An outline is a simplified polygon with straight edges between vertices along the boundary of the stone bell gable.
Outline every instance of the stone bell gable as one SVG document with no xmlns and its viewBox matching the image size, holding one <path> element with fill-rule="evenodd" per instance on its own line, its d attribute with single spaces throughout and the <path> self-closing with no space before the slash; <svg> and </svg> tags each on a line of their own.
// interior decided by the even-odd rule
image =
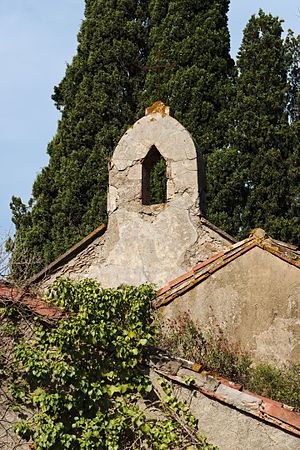
<svg viewBox="0 0 300 450">
<path fill-rule="evenodd" d="M 108 215 L 112 215 L 117 209 L 127 211 L 128 213 L 149 214 L 159 215 L 164 210 L 168 210 L 167 214 L 176 209 L 184 226 L 188 224 L 187 217 L 193 222 L 198 220 L 200 203 L 199 198 L 199 192 L 203 192 L 203 175 L 198 173 L 198 163 L 199 153 L 191 136 L 185 128 L 176 120 L 169 115 L 168 108 L 158 101 L 158 106 L 153 110 L 146 110 L 146 115 L 135 123 L 124 135 L 115 149 L 110 165 L 109 178 Z M 166 166 L 166 204 L 156 205 L 151 205 L 149 178 L 154 165 L 160 156 L 164 159 Z"/>
<path fill-rule="evenodd" d="M 76 245 L 74 251 L 67 251 L 67 260 L 62 257 L 35 277 L 35 281 L 44 279 L 44 284 L 52 283 L 57 276 L 65 276 L 75 279 L 87 277 L 98 279 L 104 287 L 115 287 L 121 284 L 139 285 L 143 283 L 153 283 L 156 287 L 160 287 L 171 279 L 178 276 L 195 264 L 205 260 L 235 241 L 230 237 L 201 217 L 200 204 L 203 199 L 204 171 L 199 152 L 189 132 L 176 120 L 169 115 L 169 109 L 161 101 L 146 110 L 146 115 L 129 128 L 116 147 L 109 168 L 108 213 L 108 227 L 106 232 L 85 238 L 83 246 Z M 160 158 L 165 166 L 165 201 L 158 204 L 152 200 L 151 172 Z"/>
</svg>

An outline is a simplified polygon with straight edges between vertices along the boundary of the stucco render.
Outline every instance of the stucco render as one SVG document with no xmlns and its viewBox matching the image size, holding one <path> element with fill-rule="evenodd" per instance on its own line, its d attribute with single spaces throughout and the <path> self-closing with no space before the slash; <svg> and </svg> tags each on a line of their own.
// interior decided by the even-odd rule
<svg viewBox="0 0 300 450">
<path fill-rule="evenodd" d="M 99 279 L 103 287 L 115 287 L 121 284 L 139 285 L 143 283 L 151 283 L 158 287 L 187 270 L 193 265 L 208 258 L 234 241 L 212 229 L 200 220 L 200 198 L 202 194 L 203 178 L 202 174 L 203 170 L 197 148 L 192 138 L 185 128 L 166 112 L 164 104 L 159 111 L 150 113 L 135 123 L 124 135 L 116 148 L 109 166 L 108 220 L 108 228 L 104 235 L 97 239 L 78 255 L 54 273 L 48 274 L 42 282 L 43 287 L 52 283 L 57 276 L 65 276 L 75 280 L 86 277 Z M 167 200 L 166 204 L 144 205 L 142 201 L 142 166 L 144 159 L 152 146 L 155 146 L 166 161 L 167 189 Z"/>
<path fill-rule="evenodd" d="M 184 294 L 177 298 L 160 310 L 167 324 L 168 320 L 184 312 L 190 311 L 192 319 L 198 322 L 203 329 L 221 329 L 233 344 L 237 344 L 244 350 L 249 352 L 256 361 L 272 362 L 279 366 L 290 361 L 298 363 L 300 359 L 300 285 L 299 268 L 287 263 L 274 255 L 258 247 L 254 247 L 246 253 L 238 257 Z"/>
</svg>

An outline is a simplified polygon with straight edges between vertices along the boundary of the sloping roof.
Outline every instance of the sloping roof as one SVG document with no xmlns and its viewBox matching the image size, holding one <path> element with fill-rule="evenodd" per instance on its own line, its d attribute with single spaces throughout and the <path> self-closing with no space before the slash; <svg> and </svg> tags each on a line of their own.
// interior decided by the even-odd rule
<svg viewBox="0 0 300 450">
<path fill-rule="evenodd" d="M 97 238 L 103 235 L 106 230 L 106 225 L 102 224 L 80 241 L 73 246 L 47 266 L 35 275 L 26 281 L 25 286 L 27 287 L 40 281 L 48 275 L 53 273 L 76 256 L 81 252 Z"/>
<path fill-rule="evenodd" d="M 300 413 L 294 411 L 289 406 L 246 390 L 244 390 L 242 385 L 236 384 L 222 377 L 217 376 L 213 376 L 204 372 L 200 374 L 201 365 L 197 363 L 169 355 L 161 349 L 152 348 L 147 363 L 155 372 L 192 390 L 198 390 L 207 397 L 222 403 L 228 407 L 232 407 L 241 412 L 287 431 L 299 437 L 300 437 Z M 185 381 L 192 377 L 193 381 L 192 384 Z"/>
<path fill-rule="evenodd" d="M 253 248 L 258 247 L 294 266 L 300 269 L 300 253 L 296 246 L 277 241 L 266 235 L 265 231 L 261 229 L 254 229 L 249 238 L 227 247 L 221 252 L 215 255 L 211 258 L 194 266 L 190 271 L 171 281 L 156 293 L 156 297 L 153 302 L 153 307 L 158 308 L 170 302 L 183 294 L 207 278 L 212 274 L 240 256 L 247 252 Z"/>
<path fill-rule="evenodd" d="M 15 287 L 6 282 L 0 281 L 0 304 L 7 305 L 14 305 L 14 306 L 28 309 L 35 314 L 39 315 L 46 319 L 53 320 L 58 320 L 66 317 L 65 311 L 61 308 L 51 305 L 47 303 L 41 299 L 33 296 L 29 294 L 22 288 Z"/>
<path fill-rule="evenodd" d="M 200 220 L 202 224 L 214 231 L 222 237 L 230 242 L 235 243 L 238 241 L 232 236 L 218 227 L 208 220 L 203 216 L 201 216 Z"/>
</svg>

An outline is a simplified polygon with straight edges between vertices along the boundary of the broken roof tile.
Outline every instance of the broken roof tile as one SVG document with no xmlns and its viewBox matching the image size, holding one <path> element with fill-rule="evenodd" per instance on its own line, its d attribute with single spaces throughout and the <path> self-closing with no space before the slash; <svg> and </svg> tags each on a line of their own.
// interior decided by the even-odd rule
<svg viewBox="0 0 300 450">
<path fill-rule="evenodd" d="M 300 413 L 291 410 L 281 403 L 246 390 L 241 386 L 221 377 L 213 377 L 209 374 L 205 375 L 193 372 L 193 367 L 198 366 L 194 362 L 183 360 L 182 367 L 175 373 L 168 372 L 164 367 L 158 368 L 150 365 L 154 371 L 163 376 L 182 385 L 186 385 L 190 389 L 194 389 L 199 391 L 206 396 L 238 410 L 272 425 L 274 425 L 299 437 L 300 437 Z M 185 381 L 192 376 L 194 381 L 191 385 Z M 177 360 L 178 358 L 169 355 L 169 359 Z M 164 361 L 166 358 L 166 354 L 164 354 Z"/>
</svg>

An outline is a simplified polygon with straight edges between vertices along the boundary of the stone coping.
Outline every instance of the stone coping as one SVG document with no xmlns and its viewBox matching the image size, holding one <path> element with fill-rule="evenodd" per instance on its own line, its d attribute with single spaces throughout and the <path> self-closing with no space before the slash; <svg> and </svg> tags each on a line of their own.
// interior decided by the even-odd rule
<svg viewBox="0 0 300 450">
<path fill-rule="evenodd" d="M 80 241 L 73 246 L 47 266 L 35 275 L 25 282 L 25 286 L 28 287 L 34 284 L 39 282 L 48 275 L 53 273 L 76 256 L 86 248 L 90 244 L 97 238 L 103 235 L 106 230 L 106 225 L 102 224 Z"/>
<path fill-rule="evenodd" d="M 200 372 L 202 364 L 169 355 L 161 349 L 151 347 L 146 355 L 145 363 L 151 367 L 154 371 L 172 381 L 180 384 L 190 389 L 199 391 L 204 395 L 229 407 L 234 408 L 257 419 L 261 420 L 269 424 L 280 428 L 299 437 L 300 437 L 300 413 L 294 412 L 292 408 L 279 402 L 273 400 L 243 389 L 243 386 L 232 382 L 220 376 L 213 376 L 206 372 Z"/>
</svg>

